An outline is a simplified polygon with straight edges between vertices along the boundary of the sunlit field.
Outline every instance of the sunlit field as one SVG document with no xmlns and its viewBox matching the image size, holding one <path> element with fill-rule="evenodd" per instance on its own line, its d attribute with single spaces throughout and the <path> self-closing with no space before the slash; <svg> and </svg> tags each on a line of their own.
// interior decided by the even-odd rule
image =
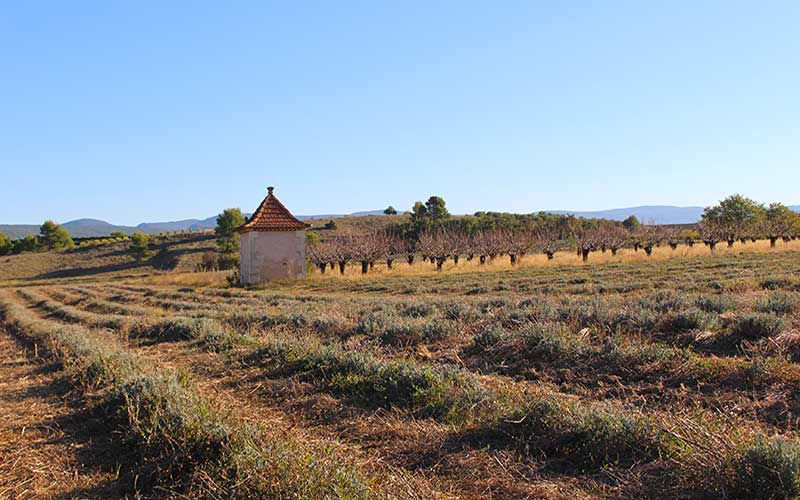
<svg viewBox="0 0 800 500">
<path fill-rule="evenodd" d="M 2 327 L 74 388 L 81 404 L 106 417 L 91 429 L 93 442 L 102 443 L 116 477 L 144 496 L 169 489 L 187 497 L 370 498 L 502 498 L 782 498 L 800 492 L 800 399 L 800 252 L 795 241 L 770 250 L 766 241 L 718 249 L 712 257 L 704 246 L 655 249 L 652 258 L 626 249 L 615 257 L 596 251 L 585 264 L 572 253 L 559 253 L 553 261 L 529 254 L 513 269 L 502 256 L 484 266 L 464 260 L 437 273 L 430 263 L 379 265 L 363 277 L 358 267 L 294 282 L 273 282 L 254 289 L 228 288 L 225 273 L 177 273 L 0 290 Z M 0 489 L 26 474 L 0 457 Z M 35 441 L 21 440 L 15 447 L 37 464 Z M 45 492 L 45 482 L 30 485 Z"/>
<path fill-rule="evenodd" d="M 711 256 L 710 250 L 704 244 L 698 243 L 692 246 L 680 245 L 674 250 L 665 244 L 653 249 L 652 255 L 648 256 L 643 250 L 636 251 L 630 248 L 620 249 L 615 256 L 609 251 L 604 252 L 598 251 L 592 252 L 587 263 L 583 262 L 581 257 L 573 251 L 557 252 L 552 260 L 541 254 L 529 254 L 524 256 L 513 267 L 508 256 L 499 256 L 494 259 L 487 259 L 486 264 L 480 264 L 477 258 L 469 260 L 462 256 L 456 265 L 451 258 L 445 263 L 441 271 L 437 271 L 435 265 L 424 261 L 418 255 L 411 266 L 403 259 L 395 259 L 390 270 L 384 261 L 377 261 L 372 269 L 366 275 L 361 272 L 361 267 L 356 263 L 349 263 L 343 276 L 337 269 L 328 269 L 323 275 L 317 268 L 309 268 L 310 274 L 315 278 L 332 279 L 344 277 L 351 278 L 367 278 L 374 275 L 387 276 L 399 276 L 488 271 L 498 271 L 542 267 L 555 267 L 573 265 L 588 266 L 597 264 L 646 262 L 656 260 L 673 259 Z M 713 253 L 713 256 L 735 255 L 743 253 L 764 252 L 772 253 L 785 251 L 800 250 L 800 239 L 787 242 L 778 241 L 775 248 L 770 248 L 769 240 L 759 240 L 755 242 L 742 243 L 737 241 L 732 249 L 724 243 L 719 244 Z"/>
</svg>

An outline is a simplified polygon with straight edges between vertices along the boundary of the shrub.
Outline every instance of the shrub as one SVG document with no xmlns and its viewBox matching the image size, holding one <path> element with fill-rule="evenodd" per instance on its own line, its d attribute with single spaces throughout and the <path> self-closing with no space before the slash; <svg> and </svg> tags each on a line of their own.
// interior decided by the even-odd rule
<svg viewBox="0 0 800 500">
<path fill-rule="evenodd" d="M 759 301 L 756 308 L 759 312 L 766 313 L 774 313 L 778 315 L 790 314 L 796 309 L 799 301 L 798 294 L 791 292 L 776 291 L 770 293 L 768 297 Z"/>
<path fill-rule="evenodd" d="M 661 323 L 663 330 L 678 333 L 697 330 L 707 330 L 712 328 L 716 325 L 716 321 L 714 317 L 698 309 L 690 309 L 684 311 L 674 312 L 663 318 Z"/>
<path fill-rule="evenodd" d="M 773 314 L 756 313 L 743 316 L 736 321 L 732 329 L 732 334 L 741 339 L 754 340 L 766 337 L 774 336 L 784 330 L 785 324 L 782 319 Z"/>
<path fill-rule="evenodd" d="M 412 317 L 416 318 L 429 316 L 435 312 L 435 307 L 427 304 L 412 304 L 405 307 L 400 313 L 404 316 Z"/>
<path fill-rule="evenodd" d="M 673 447 L 666 434 L 644 417 L 627 414 L 611 408 L 596 408 L 582 406 L 550 395 L 534 399 L 497 423 L 495 430 L 514 438 L 526 454 L 534 450 L 542 450 L 551 455 L 557 453 L 563 460 L 565 469 L 585 471 L 595 469 L 609 464 L 628 465 L 643 461 L 649 461 L 673 454 Z"/>
<path fill-rule="evenodd" d="M 149 254 L 149 236 L 137 231 L 131 237 L 131 242 L 129 251 L 136 261 L 140 262 L 146 258 Z"/>
<path fill-rule="evenodd" d="M 476 311 L 469 304 L 458 302 L 447 303 L 444 309 L 444 314 L 447 319 L 454 320 L 465 320 L 474 319 L 477 315 Z"/>
<path fill-rule="evenodd" d="M 791 279 L 783 277 L 778 278 L 769 278 L 761 280 L 759 284 L 763 289 L 770 290 L 774 290 L 791 287 L 792 283 Z"/>
<path fill-rule="evenodd" d="M 488 325 L 479 333 L 474 336 L 473 341 L 473 347 L 480 349 L 484 349 L 493 346 L 508 336 L 508 332 L 501 327 L 494 325 Z"/>
<path fill-rule="evenodd" d="M 763 436 L 757 436 L 752 445 L 748 448 L 742 451 L 736 462 L 736 468 L 739 490 L 743 496 L 768 500 L 774 500 L 800 497 L 800 444 L 778 437 L 770 440 Z"/>
<path fill-rule="evenodd" d="M 721 314 L 727 311 L 735 309 L 737 305 L 735 300 L 730 295 L 713 295 L 709 296 L 702 296 L 698 297 L 695 303 L 698 308 L 704 312 Z"/>
</svg>

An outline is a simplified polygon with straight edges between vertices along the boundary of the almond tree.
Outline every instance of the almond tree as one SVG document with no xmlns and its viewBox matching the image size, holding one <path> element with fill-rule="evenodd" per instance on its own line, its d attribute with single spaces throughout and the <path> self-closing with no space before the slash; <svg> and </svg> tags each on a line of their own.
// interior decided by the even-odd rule
<svg viewBox="0 0 800 500">
<path fill-rule="evenodd" d="M 502 243 L 500 239 L 498 231 L 493 229 L 485 229 L 480 231 L 473 236 L 473 244 L 475 251 L 479 256 L 479 261 L 481 265 L 485 264 L 487 256 L 492 260 L 502 252 Z"/>
<path fill-rule="evenodd" d="M 505 252 L 509 255 L 511 266 L 516 265 L 521 258 L 528 252 L 533 245 L 534 241 L 534 236 L 531 232 L 524 229 L 517 229 L 513 230 L 508 230 L 500 232 L 500 238 L 504 242 Z"/>
<path fill-rule="evenodd" d="M 638 239 L 642 248 L 648 256 L 652 256 L 653 248 L 659 245 L 664 240 L 664 234 L 661 227 L 652 225 L 641 226 L 638 232 Z"/>
<path fill-rule="evenodd" d="M 437 271 L 441 271 L 444 263 L 450 255 L 451 244 L 448 240 L 448 235 L 446 230 L 441 227 L 437 229 L 425 231 L 419 234 L 418 247 L 423 255 L 427 255 L 432 262 L 435 262 Z"/>
<path fill-rule="evenodd" d="M 458 265 L 460 255 L 463 255 L 467 253 L 469 248 L 469 237 L 465 230 L 459 229 L 452 229 L 445 232 L 447 238 L 445 242 L 446 246 L 446 253 L 453 258 L 454 264 Z"/>
<path fill-rule="evenodd" d="M 378 260 L 385 257 L 388 253 L 387 237 L 386 233 L 383 229 L 379 229 L 360 234 L 353 238 L 351 244 L 353 259 L 361 262 L 361 273 L 365 274 L 374 267 L 374 263 Z"/>
<path fill-rule="evenodd" d="M 571 225 L 572 235 L 577 247 L 577 252 L 582 258 L 583 262 L 587 262 L 589 257 L 590 252 L 594 251 L 598 248 L 599 240 L 599 231 L 595 228 L 588 228 L 582 221 L 578 220 Z"/>
<path fill-rule="evenodd" d="M 540 252 L 546 255 L 548 260 L 552 260 L 555 253 L 566 248 L 567 246 L 566 236 L 563 224 L 559 223 L 548 222 L 540 225 L 537 229 L 535 234 L 534 247 Z"/>
<path fill-rule="evenodd" d="M 310 241 L 307 245 L 307 255 L 310 262 L 320 270 L 321 274 L 325 274 L 327 268 L 329 264 L 333 264 L 332 256 L 333 256 L 331 244 L 320 241 Z"/>
<path fill-rule="evenodd" d="M 629 239 L 629 234 L 624 228 L 614 224 L 610 224 L 600 228 L 600 238 L 602 247 L 611 251 L 612 256 L 616 256 L 619 249 L 623 247 Z"/>
<path fill-rule="evenodd" d="M 336 235 L 329 239 L 331 257 L 331 261 L 336 263 L 339 268 L 340 274 L 344 275 L 347 262 L 354 259 L 354 253 L 353 248 L 356 238 L 352 235 L 343 233 Z"/>
<path fill-rule="evenodd" d="M 677 249 L 678 245 L 684 240 L 682 233 L 678 228 L 674 227 L 663 227 L 662 230 L 663 237 L 664 239 L 673 251 Z"/>
<path fill-rule="evenodd" d="M 720 221 L 714 218 L 710 218 L 699 223 L 700 234 L 704 244 L 709 247 L 710 251 L 714 253 L 717 244 L 725 238 L 726 230 L 721 225 Z"/>
</svg>

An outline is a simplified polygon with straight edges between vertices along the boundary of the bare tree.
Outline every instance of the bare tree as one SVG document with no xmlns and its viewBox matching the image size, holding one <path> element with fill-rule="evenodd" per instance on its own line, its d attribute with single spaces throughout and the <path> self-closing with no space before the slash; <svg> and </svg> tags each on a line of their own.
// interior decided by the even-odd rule
<svg viewBox="0 0 800 500">
<path fill-rule="evenodd" d="M 312 241 L 307 243 L 307 255 L 310 262 L 320 270 L 321 274 L 325 274 L 327 268 L 329 264 L 333 264 L 333 256 L 332 247 L 330 243 L 319 241 Z"/>
<path fill-rule="evenodd" d="M 445 261 L 449 256 L 448 250 L 450 245 L 447 241 L 448 236 L 443 228 L 440 228 L 428 231 L 425 231 L 419 235 L 418 246 L 421 252 L 429 258 L 436 266 L 437 270 L 441 270 Z"/>
<path fill-rule="evenodd" d="M 641 225 L 637 232 L 638 236 L 637 238 L 642 248 L 648 256 L 652 256 L 653 248 L 659 246 L 664 239 L 664 232 L 662 226 L 650 225 Z"/>
<path fill-rule="evenodd" d="M 717 244 L 725 239 L 726 235 L 726 230 L 712 218 L 708 220 L 705 220 L 699 223 L 699 229 L 704 244 L 709 247 L 710 251 L 714 252 Z"/>
<path fill-rule="evenodd" d="M 330 245 L 331 261 L 337 264 L 341 275 L 345 273 L 346 264 L 354 258 L 353 246 L 357 239 L 354 235 L 347 233 L 341 233 L 329 238 L 328 243 Z"/>
<path fill-rule="evenodd" d="M 599 236 L 599 231 L 595 228 L 586 227 L 582 221 L 578 220 L 571 225 L 572 235 L 577 247 L 577 252 L 582 258 L 583 262 L 587 262 L 589 257 L 590 253 L 598 248 Z"/>
<path fill-rule="evenodd" d="M 502 242 L 498 230 L 490 229 L 486 229 L 475 234 L 472 239 L 475 251 L 479 256 L 479 260 L 480 264 L 485 264 L 487 256 L 492 260 L 502 252 Z"/>
<path fill-rule="evenodd" d="M 504 252 L 509 255 L 511 266 L 516 265 L 521 258 L 531 249 L 535 241 L 535 237 L 533 233 L 525 229 L 515 229 L 513 230 L 507 230 L 499 231 L 498 235 L 502 243 Z"/>
<path fill-rule="evenodd" d="M 362 274 L 366 274 L 373 268 L 376 261 L 387 256 L 389 251 L 388 234 L 383 228 L 361 233 L 351 240 L 351 246 L 353 259 L 361 262 L 361 270 Z"/>
<path fill-rule="evenodd" d="M 552 260 L 555 253 L 567 247 L 567 236 L 563 223 L 546 222 L 540 225 L 536 230 L 534 246 L 538 251 L 546 255 L 548 260 Z"/>
<path fill-rule="evenodd" d="M 601 249 L 605 249 L 610 250 L 612 255 L 616 256 L 619 249 L 620 249 L 626 244 L 629 239 L 629 233 L 622 227 L 616 224 L 607 224 L 599 228 L 599 235 Z"/>
</svg>

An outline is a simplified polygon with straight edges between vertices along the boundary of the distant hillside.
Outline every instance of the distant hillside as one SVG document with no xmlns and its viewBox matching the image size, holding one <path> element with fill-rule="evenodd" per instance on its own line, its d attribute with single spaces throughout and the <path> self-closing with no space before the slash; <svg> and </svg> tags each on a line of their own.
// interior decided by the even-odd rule
<svg viewBox="0 0 800 500">
<path fill-rule="evenodd" d="M 641 222 L 645 223 L 660 224 L 688 224 L 698 222 L 701 218 L 704 208 L 698 207 L 656 206 L 640 206 L 633 207 L 594 211 L 569 211 L 565 210 L 547 211 L 551 213 L 564 214 L 574 214 L 575 216 L 591 218 L 600 218 L 621 221 L 633 215 Z"/>
<path fill-rule="evenodd" d="M 137 230 L 147 234 L 154 234 L 167 231 L 193 230 L 194 231 L 212 229 L 216 226 L 216 215 L 203 219 L 190 219 L 175 221 L 142 223 L 134 227 L 114 225 L 100 219 L 79 219 L 62 224 L 73 237 L 91 237 L 106 236 L 115 231 L 120 231 L 130 234 Z M 622 220 L 634 214 L 642 223 L 663 224 L 691 224 L 699 221 L 704 209 L 700 207 L 654 206 L 641 206 L 595 211 L 548 210 L 549 213 L 562 214 L 573 214 L 580 217 L 599 218 L 614 220 Z M 22 238 L 27 235 L 35 235 L 39 233 L 39 225 L 0 225 L 0 231 L 14 239 Z M 335 218 L 376 216 L 384 214 L 382 210 L 373 210 L 344 214 L 301 215 L 297 218 L 304 220 L 327 220 Z M 800 205 L 789 207 L 800 213 Z"/>
</svg>

